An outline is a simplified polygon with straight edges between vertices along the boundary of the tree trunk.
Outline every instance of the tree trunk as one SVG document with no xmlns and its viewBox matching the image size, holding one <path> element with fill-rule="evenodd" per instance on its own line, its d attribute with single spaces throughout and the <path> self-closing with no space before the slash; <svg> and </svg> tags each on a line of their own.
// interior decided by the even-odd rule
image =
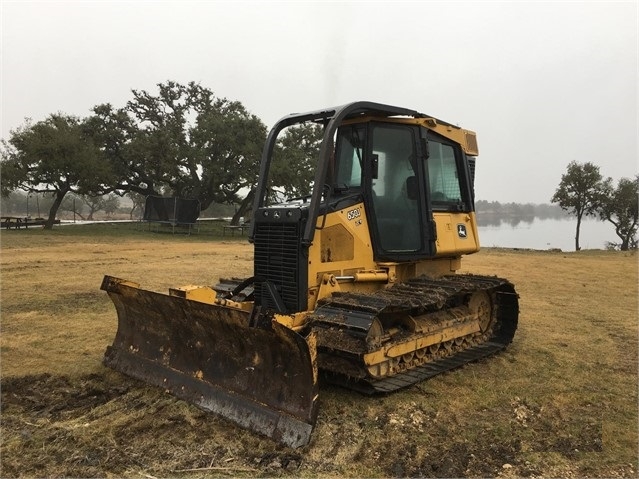
<svg viewBox="0 0 639 479">
<path fill-rule="evenodd" d="M 581 215 L 577 215 L 577 223 L 575 241 L 575 250 L 578 251 L 581 249 L 579 243 L 580 230 L 581 220 L 582 219 Z"/>
<path fill-rule="evenodd" d="M 55 198 L 53 203 L 50 209 L 48 218 L 44 225 L 44 229 L 51 230 L 55 221 L 56 215 L 59 208 L 68 190 L 61 191 L 63 190 L 58 190 L 55 194 Z"/>
<path fill-rule="evenodd" d="M 252 206 L 253 201 L 255 194 L 255 190 L 252 188 L 240 205 L 237 211 L 232 218 L 231 225 L 238 225 L 241 217 L 246 215 L 245 214 Z"/>
<path fill-rule="evenodd" d="M 621 251 L 628 251 L 631 237 L 630 235 L 623 236 L 619 235 L 622 237 L 622 242 L 620 248 Z"/>
</svg>

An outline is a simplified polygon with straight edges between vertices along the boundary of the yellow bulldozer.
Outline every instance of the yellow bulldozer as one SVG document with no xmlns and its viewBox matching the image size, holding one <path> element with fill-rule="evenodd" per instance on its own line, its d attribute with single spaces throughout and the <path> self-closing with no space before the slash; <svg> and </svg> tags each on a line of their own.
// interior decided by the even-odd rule
<svg viewBox="0 0 639 479">
<path fill-rule="evenodd" d="M 342 106 L 283 117 L 271 130 L 264 146 L 248 239 L 254 246 L 254 272 L 251 278 L 222 280 L 216 285 L 173 288 L 166 294 L 145 290 L 132 281 L 105 276 L 101 288 L 107 291 L 117 310 L 118 329 L 112 346 L 108 347 L 103 361 L 111 368 L 164 389 L 185 400 L 293 448 L 308 444 L 317 416 L 320 379 L 368 394 L 388 393 L 502 350 L 513 340 L 519 315 L 518 295 L 508 279 L 459 273 L 462 255 L 480 250 L 474 206 L 474 170 L 478 148 L 475 133 L 414 110 L 370 102 L 355 102 Z M 310 121 L 323 126 L 323 137 L 315 164 L 312 195 L 270 204 L 269 173 L 278 136 L 286 128 Z"/>
</svg>

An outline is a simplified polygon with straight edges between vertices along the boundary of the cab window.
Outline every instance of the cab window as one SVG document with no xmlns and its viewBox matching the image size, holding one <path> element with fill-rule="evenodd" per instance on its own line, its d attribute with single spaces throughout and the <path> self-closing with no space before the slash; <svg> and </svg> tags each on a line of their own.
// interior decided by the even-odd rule
<svg viewBox="0 0 639 479">
<path fill-rule="evenodd" d="M 434 208 L 441 207 L 445 207 L 451 204 L 458 204 L 462 202 L 460 182 L 454 148 L 450 145 L 431 140 L 429 142 L 429 157 L 427 161 L 430 193 Z"/>
<path fill-rule="evenodd" d="M 364 152 L 365 128 L 360 126 L 348 126 L 340 129 L 337 134 L 337 143 L 335 163 L 335 171 L 333 172 L 334 182 L 334 187 L 338 188 L 347 188 L 360 187 L 362 183 L 362 164 Z"/>
</svg>

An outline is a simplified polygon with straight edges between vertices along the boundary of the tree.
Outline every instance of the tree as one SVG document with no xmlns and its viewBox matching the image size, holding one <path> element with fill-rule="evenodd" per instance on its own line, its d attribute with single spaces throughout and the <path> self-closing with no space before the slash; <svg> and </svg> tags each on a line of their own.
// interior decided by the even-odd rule
<svg viewBox="0 0 639 479">
<path fill-rule="evenodd" d="M 80 196 L 79 199 L 83 204 L 87 206 L 89 211 L 88 215 L 86 219 L 89 221 L 94 221 L 94 214 L 104 208 L 105 201 L 103 195 L 91 196 L 84 196 Z"/>
<path fill-rule="evenodd" d="M 293 125 L 285 129 L 280 134 L 274 150 L 269 173 L 269 200 L 274 201 L 279 201 L 310 195 L 313 184 L 313 179 L 319 154 L 319 150 L 323 134 L 323 127 L 313 123 Z M 251 189 L 240 204 L 232 219 L 232 224 L 237 224 L 252 206 L 257 185 L 259 165 L 256 165 L 251 182 Z"/>
<path fill-rule="evenodd" d="M 562 177 L 559 185 L 551 200 L 552 203 L 558 203 L 561 208 L 576 216 L 577 220 L 575 239 L 575 250 L 580 251 L 579 238 L 582 218 L 585 216 L 595 216 L 602 199 L 604 184 L 599 167 L 589 162 L 582 164 L 573 161 L 567 166 L 567 171 Z"/>
<path fill-rule="evenodd" d="M 146 199 L 145 196 L 135 192 L 131 191 L 132 192 L 128 192 L 126 196 L 128 196 L 132 203 L 131 208 L 129 211 L 129 216 L 130 220 L 133 220 L 135 211 L 139 210 L 138 218 L 139 216 L 140 218 L 144 211 Z"/>
<path fill-rule="evenodd" d="M 158 194 L 153 180 L 145 163 L 145 154 L 144 149 L 140 147 L 139 129 L 134 120 L 124 108 L 116 109 L 110 104 L 96 105 L 92 110 L 94 114 L 86 119 L 86 127 L 102 154 L 105 162 L 109 164 L 112 174 L 109 182 L 102 185 L 102 192 L 106 194 L 114 191 L 127 192 L 132 191 L 144 196 Z"/>
<path fill-rule="evenodd" d="M 106 214 L 110 218 L 115 214 L 120 207 L 120 199 L 116 194 L 111 193 L 111 194 L 104 196 L 104 203 L 102 209 Z"/>
<path fill-rule="evenodd" d="M 112 166 L 116 180 L 111 186 L 112 191 L 133 192 L 143 195 L 173 195 L 178 197 L 199 199 L 202 209 L 206 209 L 211 203 L 238 203 L 240 191 L 249 189 L 256 183 L 262 147 L 266 137 L 266 127 L 256 116 L 249 113 L 240 102 L 215 97 L 212 91 L 192 82 L 187 85 L 169 81 L 158 85 L 158 94 L 133 90 L 133 98 L 123 109 L 116 109 L 108 104 L 96 106 L 90 124 L 97 142 Z"/>
<path fill-rule="evenodd" d="M 598 212 L 599 216 L 602 220 L 611 222 L 615 227 L 615 232 L 622 242 L 618 245 L 620 250 L 625 251 L 637 247 L 637 241 L 636 236 L 639 225 L 639 174 L 633 179 L 624 178 L 620 179 L 616 188 L 612 187 L 612 179 L 608 178 L 604 184 L 604 194 Z"/>
<path fill-rule="evenodd" d="M 66 194 L 72 192 L 83 194 L 96 193 L 102 183 L 108 183 L 109 173 L 108 165 L 101 159 L 100 151 L 95 146 L 82 121 L 77 117 L 60 114 L 52 114 L 48 118 L 33 125 L 28 123 L 20 129 L 12 132 L 8 142 L 3 140 L 0 168 L 3 196 L 14 190 L 18 189 L 32 193 L 51 193 L 54 200 L 49 211 L 49 216 L 44 225 L 45 229 L 52 229 L 57 212 Z"/>
<path fill-rule="evenodd" d="M 81 204 L 86 206 L 88 208 L 89 212 L 85 220 L 94 221 L 94 214 L 100 211 L 104 211 L 108 216 L 112 216 L 116 212 L 120 205 L 120 199 L 116 194 L 111 193 L 107 195 L 84 195 L 77 198 Z M 78 210 L 73 211 L 73 206 L 70 210 L 79 215 L 84 219 Z"/>
<path fill-rule="evenodd" d="M 210 93 L 202 90 L 198 103 L 199 112 L 196 123 L 189 133 L 193 150 L 193 157 L 198 160 L 187 167 L 189 181 L 185 181 L 185 185 L 194 193 L 193 197 L 199 199 L 204 210 L 213 202 L 222 203 L 238 203 L 240 192 L 252 189 L 257 183 L 262 150 L 266 137 L 266 128 L 261 120 L 247 111 L 241 103 L 222 99 L 214 99 Z"/>
<path fill-rule="evenodd" d="M 284 130 L 276 145 L 270 175 L 270 185 L 272 190 L 279 194 L 289 198 L 306 196 L 311 193 L 314 175 L 319 155 L 319 150 L 323 135 L 323 129 L 320 125 L 313 123 L 305 123 L 292 126 Z"/>
<path fill-rule="evenodd" d="M 59 208 L 59 211 L 63 211 L 73 213 L 74 221 L 77 215 L 81 220 L 85 220 L 84 209 L 85 203 L 82 198 L 82 197 L 72 193 L 66 195 Z"/>
</svg>

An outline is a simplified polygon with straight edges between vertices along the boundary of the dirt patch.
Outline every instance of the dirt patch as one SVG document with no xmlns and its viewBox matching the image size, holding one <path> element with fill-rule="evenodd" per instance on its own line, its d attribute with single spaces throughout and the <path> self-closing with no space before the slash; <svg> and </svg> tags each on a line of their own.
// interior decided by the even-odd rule
<svg viewBox="0 0 639 479">
<path fill-rule="evenodd" d="M 2 379 L 2 427 L 3 447 L 1 477 L 33 476 L 42 477 L 94 477 L 131 475 L 135 471 L 164 476 L 201 469 L 230 473 L 276 469 L 286 470 L 299 467 L 301 460 L 296 455 L 256 454 L 258 440 L 247 437 L 246 449 L 239 451 L 233 449 L 232 433 L 243 435 L 241 431 L 220 420 L 166 394 L 160 389 L 147 387 L 138 382 L 110 371 L 74 379 L 46 374 Z"/>
<path fill-rule="evenodd" d="M 166 395 L 161 391 L 109 371 L 75 379 L 45 375 L 9 378 L 2 381 L 3 450 L 2 476 L 93 477 L 108 475 L 128 475 L 135 471 L 155 476 L 210 472 L 234 475 L 242 474 L 268 476 L 295 475 L 305 471 L 333 473 L 338 464 L 332 460 L 360 437 L 370 435 L 359 447 L 353 458 L 372 468 L 377 462 L 379 475 L 387 477 L 453 477 L 494 475 L 506 463 L 514 463 L 519 447 L 516 441 L 505 444 L 491 444 L 489 433 L 479 442 L 444 440 L 437 428 L 427 431 L 429 418 L 417 410 L 404 414 L 381 414 L 367 421 L 362 404 L 344 404 L 336 409 L 330 403 L 338 396 L 349 395 L 352 402 L 363 398 L 356 394 L 329 387 L 325 392 L 328 396 L 328 414 L 322 418 L 328 423 L 319 426 L 314 447 L 325 450 L 320 460 L 305 456 L 304 449 L 297 451 L 275 445 L 270 441 L 243 431 L 216 417 Z M 431 446 L 425 451 L 408 442 L 408 436 L 417 430 L 429 439 Z M 372 433 L 373 427 L 390 433 L 385 440 Z M 363 407 L 370 407 L 372 399 L 366 398 Z"/>
<path fill-rule="evenodd" d="M 2 397 L 1 411 L 5 413 L 18 410 L 37 420 L 55 421 L 65 417 L 77 417 L 127 392 L 129 388 L 129 381 L 118 381 L 120 384 L 108 384 L 103 376 L 93 374 L 80 379 L 73 384 L 69 378 L 44 374 L 36 376 L 14 377 L 1 379 Z"/>
<path fill-rule="evenodd" d="M 327 385 L 322 391 L 325 401 L 311 445 L 296 451 L 240 429 L 218 417 L 204 412 L 155 388 L 105 369 L 103 373 L 74 378 L 46 374 L 2 379 L 2 477 L 98 477 L 142 475 L 147 477 L 266 476 L 335 475 L 343 471 L 343 455 L 377 477 L 484 477 L 514 474 L 521 477 L 543 474 L 539 466 L 526 461 L 522 455 L 522 440 L 516 437 L 516 430 L 532 422 L 541 413 L 519 401 L 511 403 L 513 435 L 506 439 L 489 428 L 473 438 L 464 433 L 464 425 L 442 415 L 424 403 L 411 402 L 415 395 L 422 395 L 419 387 L 388 397 L 368 397 Z M 585 438 L 562 438 L 556 436 L 557 426 L 550 420 L 535 422 L 534 435 L 540 448 L 575 458 L 577 446 L 583 448 Z M 401 395 L 399 411 L 393 401 Z"/>
</svg>

